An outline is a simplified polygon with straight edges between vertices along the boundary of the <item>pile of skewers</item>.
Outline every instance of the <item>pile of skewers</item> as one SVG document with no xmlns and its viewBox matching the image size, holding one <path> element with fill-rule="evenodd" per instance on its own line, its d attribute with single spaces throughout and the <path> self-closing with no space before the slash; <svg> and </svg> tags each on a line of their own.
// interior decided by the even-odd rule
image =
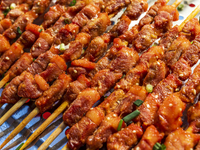
<svg viewBox="0 0 200 150">
<path fill-rule="evenodd" d="M 200 115 L 199 111 L 200 103 L 195 100 L 200 91 L 200 65 L 195 66 L 199 59 L 200 49 L 200 23 L 195 17 L 200 10 L 200 4 L 180 26 L 173 26 L 173 22 L 179 20 L 179 14 L 176 7 L 180 4 L 182 0 L 177 0 L 171 5 L 167 5 L 168 0 L 158 0 L 149 8 L 146 0 L 113 0 L 109 1 L 99 0 L 59 0 L 46 11 L 52 0 L 0 0 L 0 56 L 0 73 L 2 77 L 0 87 L 4 87 L 0 100 L 1 107 L 6 103 L 14 104 L 0 119 L 0 126 L 30 99 L 35 102 L 35 108 L 10 134 L 0 145 L 0 150 L 21 131 L 36 115 L 41 114 L 51 109 L 55 110 L 27 140 L 27 141 L 17 149 L 25 149 L 63 112 L 63 121 L 52 134 L 38 149 L 42 150 L 46 149 L 60 133 L 68 127 L 66 132 L 67 144 L 63 149 L 79 149 L 84 146 L 89 150 L 100 149 L 106 144 L 108 150 L 127 150 L 132 148 L 136 150 L 145 149 L 191 149 L 200 147 L 200 126 L 199 121 Z M 116 24 L 111 26 L 111 19 L 119 13 L 123 8 L 126 8 Z M 133 28 L 128 27 L 133 20 L 137 20 L 145 11 L 146 13 Z M 182 116 L 186 111 L 188 125 L 183 128 Z M 43 22 L 40 26 L 33 22 L 43 15 Z M 194 71 L 191 70 L 195 65 Z"/>
</svg>

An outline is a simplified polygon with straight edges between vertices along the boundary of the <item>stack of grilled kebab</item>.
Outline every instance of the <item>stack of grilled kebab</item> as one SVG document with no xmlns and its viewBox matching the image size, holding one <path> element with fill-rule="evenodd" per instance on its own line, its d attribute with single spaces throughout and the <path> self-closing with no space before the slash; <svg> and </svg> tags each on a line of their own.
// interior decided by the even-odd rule
<svg viewBox="0 0 200 150">
<path fill-rule="evenodd" d="M 42 14 L 50 2 L 38 0 L 29 5 L 30 11 L 21 12 L 25 15 L 19 15 L 17 19 L 10 19 L 12 25 L 8 29 L 2 30 L 2 34 L 0 42 L 8 44 L 3 47 L 0 65 L 2 75 L 7 70 L 5 78 L 6 82 L 10 81 L 3 90 L 0 103 L 11 103 L 22 102 L 16 107 L 18 108 L 26 102 L 27 98 L 36 99 L 35 103 L 37 107 L 11 134 L 3 143 L 0 147 L 2 148 L 11 139 L 28 123 L 29 119 L 34 117 L 37 113 L 42 113 L 51 108 L 60 101 L 64 101 L 63 102 L 53 117 L 57 117 L 62 111 L 66 110 L 63 116 L 64 124 L 72 127 L 67 133 L 68 141 L 67 147 L 71 149 L 78 149 L 86 143 L 88 149 L 100 149 L 107 140 L 107 149 L 129 149 L 134 145 L 138 144 L 134 149 L 151 149 L 160 144 L 162 138 L 166 135 L 166 147 L 170 142 L 170 135 L 181 126 L 181 117 L 187 103 L 192 103 L 198 92 L 198 69 L 189 79 L 185 86 L 180 90 L 182 84 L 181 80 L 185 80 L 191 75 L 191 68 L 198 60 L 198 47 L 200 27 L 197 20 L 193 19 L 186 24 L 181 32 L 182 27 L 172 27 L 172 21 L 178 20 L 178 13 L 176 9 L 177 3 L 170 7 L 165 0 L 158 0 L 149 10 L 145 16 L 140 20 L 139 24 L 127 30 L 131 20 L 136 20 L 143 12 L 147 10 L 147 2 L 139 0 L 125 1 L 114 0 L 112 1 L 58 1 L 56 5 L 51 7 L 48 12 L 44 15 L 44 21 L 42 26 L 31 24 L 38 15 Z M 132 123 L 128 126 L 122 118 L 136 109 L 133 103 L 139 99 L 145 102 L 134 111 L 139 115 L 133 121 L 137 124 Z M 124 7 L 127 7 L 120 20 L 111 30 L 105 33 L 106 29 L 110 24 L 110 18 Z M 96 107 L 92 108 L 95 103 L 109 91 L 113 86 L 115 90 L 101 104 Z M 154 46 L 148 49 L 158 37 L 161 37 L 160 46 Z M 34 138 L 30 137 L 21 149 L 24 149 Z M 175 107 L 180 107 L 173 117 L 169 112 L 175 109 Z M 24 48 L 31 48 L 30 53 L 24 53 Z M 195 129 L 197 123 L 192 122 L 190 128 Z M 198 139 L 198 135 L 197 135 L 192 146 L 196 146 Z M 113 42 L 112 46 L 106 51 L 111 42 Z M 66 63 L 71 63 L 68 69 Z M 176 104 L 174 99 L 180 99 Z M 147 139 L 152 136 L 153 140 Z M 14 43 L 14 39 L 19 37 Z M 64 73 L 67 69 L 68 74 Z M 38 133 L 43 132 L 39 129 Z M 70 6 L 66 8 L 66 4 Z M 117 132 L 117 129 L 122 131 Z"/>
</svg>

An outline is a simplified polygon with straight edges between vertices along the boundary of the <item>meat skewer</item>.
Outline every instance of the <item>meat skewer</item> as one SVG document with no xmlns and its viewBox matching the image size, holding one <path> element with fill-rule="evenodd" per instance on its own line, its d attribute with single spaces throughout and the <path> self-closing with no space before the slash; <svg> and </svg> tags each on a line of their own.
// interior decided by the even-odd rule
<svg viewBox="0 0 200 150">
<path fill-rule="evenodd" d="M 12 8 L 13 6 L 17 6 L 23 4 L 21 3 L 26 3 L 26 4 L 30 6 L 28 7 L 32 7 L 33 3 L 33 1 L 29 0 L 2 0 L 0 3 L 0 20 L 4 19 L 10 10 L 10 6 Z"/>
<path fill-rule="evenodd" d="M 90 9 L 94 9 L 94 7 L 90 7 L 88 6 L 87 8 L 83 10 L 83 12 L 86 11 L 86 13 L 90 12 Z M 10 114 L 11 113 L 6 113 L 9 114 L 5 117 L 3 117 L 1 123 L 5 121 L 8 117 Z M 25 104 L 26 100 L 27 99 L 23 99 L 21 100 L 20 100 L 19 104 L 22 105 L 24 101 Z M 21 107 L 22 106 L 17 106 L 17 108 Z M 13 108 L 16 110 L 14 107 Z M 14 111 L 13 109 L 12 112 Z M 80 14 L 82 14 L 81 12 Z"/>
<path fill-rule="evenodd" d="M 33 135 L 26 141 L 29 141 L 29 143 L 33 140 L 33 138 L 32 137 L 36 138 L 34 137 L 37 137 L 43 130 L 44 129 L 45 129 L 49 123 L 47 125 L 46 121 L 47 122 L 46 120 L 43 127 L 43 125 L 38 128 L 36 132 L 33 133 L 35 134 L 31 134 Z M 64 108 L 66 108 L 66 106 L 64 106 L 66 104 L 63 104 L 63 109 Z M 110 31 L 113 32 L 117 32 L 115 31 Z M 116 29 L 115 26 L 114 29 Z M 30 141 L 31 137 L 32 139 L 32 140 L 31 139 Z M 123 16 L 122 18 L 124 18 Z M 120 28 L 122 28 L 121 26 Z M 60 110 L 60 108 L 58 109 Z M 42 149 L 44 149 L 43 147 Z M 122 21 L 123 21 L 123 20 L 122 19 Z M 122 24 L 123 24 L 123 23 L 122 22 Z M 107 34 L 107 33 L 106 32 L 106 34 Z M 111 32 L 111 34 L 112 34 L 112 33 Z M 87 51 L 87 50 L 86 49 L 86 51 Z M 64 103 L 65 103 L 65 102 L 64 101 Z M 61 113 L 62 112 L 60 112 L 60 113 Z M 58 114 L 57 113 L 57 115 L 58 115 Z M 50 118 L 49 117 L 49 119 L 50 119 Z M 51 118 L 51 120 L 52 120 L 52 119 Z"/>
<path fill-rule="evenodd" d="M 154 141 L 155 142 L 150 142 L 147 144 L 144 143 L 145 139 L 145 137 L 141 139 L 140 143 L 134 149 L 141 148 L 149 147 L 153 148 L 153 147 L 156 142 L 160 142 L 164 135 L 164 133 L 168 135 L 164 143 L 166 147 L 166 149 L 181 149 L 192 148 L 196 145 L 200 138 L 200 136 L 192 133 L 192 132 L 196 132 L 199 131 L 198 127 L 196 126 L 199 122 L 195 119 L 198 118 L 199 113 L 196 111 L 199 106 L 198 102 L 193 108 L 193 106 L 189 108 L 188 113 L 188 119 L 190 124 L 189 128 L 185 131 L 179 126 L 182 124 L 180 117 L 182 114 L 184 107 L 185 109 L 184 101 L 194 101 L 194 99 L 199 92 L 198 88 L 199 84 L 199 64 L 195 69 L 193 74 L 190 77 L 188 81 L 185 86 L 183 86 L 181 90 L 179 92 L 175 93 L 174 93 L 165 99 L 160 108 L 158 112 L 158 116 L 162 115 L 162 112 L 167 112 L 166 115 L 161 122 L 161 123 L 160 126 L 158 121 L 156 124 L 159 130 L 155 129 L 158 135 L 160 134 L 160 138 Z M 173 110 L 173 115 L 169 116 L 169 110 Z M 168 126 L 166 125 L 170 122 L 168 121 L 176 121 L 174 122 Z M 197 112 L 196 115 L 192 114 L 193 110 Z M 165 122 L 165 127 L 164 129 L 161 125 Z M 152 128 L 153 125 L 150 125 L 147 129 L 148 131 L 148 128 Z M 187 89 L 187 92 L 184 92 L 184 89 Z M 181 138 L 184 137 L 187 136 L 190 138 Z M 190 95 L 190 96 L 186 98 L 186 95 Z M 164 110 L 162 106 L 166 106 Z M 194 89 L 197 93 L 194 94 Z M 173 120 L 169 120 L 170 117 Z M 158 132 L 162 132 L 161 134 Z M 177 143 L 175 144 L 172 143 Z"/>
<path fill-rule="evenodd" d="M 98 18 L 91 21 L 98 23 L 101 21 L 102 22 L 103 22 L 102 19 L 105 15 L 103 17 L 103 14 L 100 14 Z M 17 130 L 17 133 L 20 131 L 19 128 L 21 129 L 20 125 L 16 128 L 17 129 L 13 131 L 10 135 L 8 139 L 12 138 L 13 137 L 13 133 L 14 135 Z M 102 31 L 103 31 L 103 28 L 107 29 L 105 27 L 109 24 L 106 22 L 105 21 L 110 19 L 104 19 L 104 24 L 101 28 L 98 29 Z M 44 94 L 48 93 L 49 90 L 51 90 L 51 87 L 46 91 L 47 92 L 43 94 L 46 95 Z M 37 110 L 32 112 L 36 112 L 38 109 L 38 108 L 34 110 Z M 4 141 L 4 143 L 2 144 L 4 144 L 8 141 Z M 25 123 L 23 121 L 23 127 Z M 55 86 L 55 84 L 51 85 L 54 86 Z M 52 87 L 54 90 L 55 88 Z M 55 95 L 54 98 L 56 98 Z M 51 93 L 53 93 L 52 91 Z"/>
<path fill-rule="evenodd" d="M 83 138 L 83 140 L 86 133 L 80 129 L 81 130 L 77 130 L 76 134 L 80 134 L 80 132 L 83 132 L 84 133 Z M 79 125 L 81 126 L 77 125 L 80 127 L 84 124 Z M 103 128 L 102 131 L 104 131 Z M 75 141 L 74 145 L 76 143 Z M 88 132 L 88 127 L 87 130 Z M 74 140 L 76 139 L 75 137 Z M 111 116 L 110 118 L 112 118 Z M 93 119 L 94 119 L 94 118 L 93 117 Z M 91 123 L 91 125 L 92 125 L 92 124 Z M 69 133 L 69 132 L 68 131 L 68 133 Z M 108 132 L 107 131 L 107 133 L 108 133 Z M 104 136 L 104 138 L 105 138 L 105 137 Z M 72 140 L 73 140 L 73 139 L 72 138 Z"/>
<path fill-rule="evenodd" d="M 174 112 L 173 115 L 168 116 L 170 111 L 168 111 L 168 113 L 165 111 L 170 110 L 170 108 L 175 108 L 177 106 L 178 107 L 180 106 L 180 107 L 185 105 L 181 105 L 179 102 L 181 101 L 176 100 L 176 102 L 174 101 L 175 102 L 173 106 L 173 102 L 171 102 L 172 103 L 168 102 L 168 103 L 165 103 L 165 105 L 163 104 L 165 108 L 167 108 L 168 105 L 169 104 L 169 106 L 172 106 L 172 107 L 169 107 L 169 109 L 163 109 L 163 110 L 166 110 L 162 113 L 165 114 L 166 116 L 162 116 L 161 120 L 164 120 L 160 122 L 163 122 L 164 123 L 164 126 L 162 126 L 162 128 L 169 128 L 172 127 L 171 129 L 174 128 L 177 126 L 175 125 L 176 123 L 175 122 L 177 122 L 177 124 L 180 124 L 180 119 L 177 119 L 177 121 L 175 121 L 175 118 L 178 118 L 178 116 L 177 115 L 180 115 L 180 113 L 176 113 Z M 138 144 L 138 146 L 135 147 L 136 150 L 138 148 L 138 149 L 141 149 L 146 147 L 147 148 L 149 146 L 149 147 L 153 148 L 153 146 L 156 142 L 160 142 L 160 140 L 162 139 L 163 135 L 159 135 L 159 132 L 158 131 L 156 131 L 157 134 L 153 134 L 153 136 L 155 135 L 157 135 L 159 138 L 157 139 L 157 141 L 150 141 L 148 142 L 148 146 L 147 145 L 145 145 L 146 142 L 142 142 L 148 139 L 146 139 L 146 135 L 144 135 L 144 138 L 142 138 L 141 142 Z M 169 100 L 169 101 L 172 101 L 174 99 L 173 96 L 169 96 L 169 98 L 165 100 Z M 153 129 L 153 125 L 151 125 L 147 128 L 148 129 L 148 128 L 155 131 L 156 130 L 154 126 L 154 129 Z M 172 121 L 174 123 L 169 125 L 169 124 L 167 125 L 165 121 L 167 121 L 168 120 L 169 122 Z M 184 108 L 181 108 L 179 109 L 177 108 L 177 109 L 175 109 L 176 110 L 176 112 L 179 112 L 180 109 L 183 110 Z M 112 145 L 113 143 L 110 142 L 110 147 L 111 145 L 114 146 Z M 189 85 L 193 85 L 190 82 Z M 147 132 L 148 130 L 146 131 L 147 133 L 146 134 L 148 135 L 147 133 L 149 133 Z M 158 111 L 158 115 L 160 116 Z M 145 126 L 148 126 L 145 124 Z M 167 116 L 169 117 L 168 119 Z M 190 47 L 189 49 L 191 49 Z M 179 103 L 179 105 L 177 103 Z M 166 115 L 167 113 L 168 115 Z M 170 118 L 170 116 L 172 117 Z M 150 138 L 150 136 L 148 136 Z M 179 60 L 181 62 L 180 60 L 182 59 Z M 154 137 L 151 137 L 154 138 Z M 154 144 L 151 143 L 154 143 Z M 161 109 L 162 110 L 162 108 Z M 165 118 L 163 119 L 163 118 Z M 119 137 L 119 135 L 118 136 Z M 144 147 L 144 146 L 146 146 Z M 193 81 L 194 82 L 194 81 Z M 160 88 L 161 89 L 161 88 Z M 162 92 L 163 93 L 163 92 Z M 154 94 L 155 95 L 155 94 Z M 169 103 L 170 103 L 170 104 Z M 175 104 L 176 103 L 176 104 Z M 170 104 L 171 104 L 171 105 Z M 180 116 L 179 116 L 180 117 Z M 179 122 L 179 123 L 178 122 Z M 122 131 L 123 132 L 123 131 Z M 120 138 L 119 138 L 120 139 Z"/>
<path fill-rule="evenodd" d="M 76 5 L 69 8 L 68 7 L 68 11 L 65 12 L 56 23 L 54 26 L 48 29 L 44 32 L 42 32 L 40 36 L 36 42 L 33 44 L 31 52 L 33 57 L 34 56 L 35 58 L 35 54 L 34 49 L 36 49 L 36 48 L 41 51 L 41 48 L 44 52 L 44 50 L 49 49 L 53 41 L 54 33 L 55 35 L 57 34 L 53 32 L 57 32 L 61 27 L 65 25 L 64 18 L 65 20 L 66 16 L 72 18 L 73 18 L 74 14 L 75 13 L 79 11 L 85 6 L 84 2 L 77 2 Z M 6 73 L 4 78 L 0 81 L 0 87 L 2 87 L 10 80 L 16 76 L 21 74 L 26 68 L 19 70 L 21 69 L 15 70 L 13 70 L 11 66 L 11 69 Z M 15 72 L 15 74 L 12 74 L 11 76 L 10 72 Z M 41 42 L 44 46 L 41 47 Z M 37 55 L 39 54 L 36 51 Z M 15 66 L 18 64 L 14 64 Z M 20 60 L 19 61 L 20 63 Z"/>
</svg>

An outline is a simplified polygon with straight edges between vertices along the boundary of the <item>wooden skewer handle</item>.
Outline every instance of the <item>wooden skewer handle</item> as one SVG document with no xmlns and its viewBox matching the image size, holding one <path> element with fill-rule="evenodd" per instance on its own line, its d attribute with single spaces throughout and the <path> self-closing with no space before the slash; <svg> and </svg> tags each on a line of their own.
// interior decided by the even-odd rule
<svg viewBox="0 0 200 150">
<path fill-rule="evenodd" d="M 56 138 L 66 127 L 66 126 L 63 121 L 58 127 L 57 129 L 56 127 L 56 129 L 48 138 L 38 149 L 39 150 L 43 150 L 47 149 L 50 144 L 55 140 L 53 139 L 57 139 Z"/>
<path fill-rule="evenodd" d="M 9 83 L 10 78 L 9 75 L 6 75 L 0 82 L 0 88 L 2 88 L 8 81 Z"/>
<path fill-rule="evenodd" d="M 0 119 L 0 126 L 15 112 L 27 101 L 27 98 L 23 98 L 20 100 L 7 111 Z"/>
<path fill-rule="evenodd" d="M 180 32 L 186 23 L 187 22 L 193 18 L 199 13 L 200 9 L 200 5 L 199 5 L 195 8 L 194 12 L 193 10 L 192 12 L 181 24 L 180 26 L 179 24 L 179 30 Z"/>
<path fill-rule="evenodd" d="M 30 121 L 31 120 L 38 114 L 39 114 L 39 110 L 40 109 L 36 108 L 21 122 L 21 123 L 15 128 L 5 140 L 1 145 L 0 148 L 1 149 L 12 139 L 27 125 Z"/>
<path fill-rule="evenodd" d="M 32 134 L 23 145 L 20 150 L 21 150 L 27 147 L 34 139 L 40 135 L 53 120 L 66 109 L 69 105 L 70 104 L 66 101 L 64 101 L 51 115 L 46 121 L 45 119 L 45 122 Z"/>
</svg>

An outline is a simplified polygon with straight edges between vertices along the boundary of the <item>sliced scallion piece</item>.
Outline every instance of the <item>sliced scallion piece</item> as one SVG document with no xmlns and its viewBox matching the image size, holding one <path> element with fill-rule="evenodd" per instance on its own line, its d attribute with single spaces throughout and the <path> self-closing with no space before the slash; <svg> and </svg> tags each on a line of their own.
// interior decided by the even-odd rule
<svg viewBox="0 0 200 150">
<path fill-rule="evenodd" d="M 120 131 L 123 123 L 123 119 L 121 119 L 118 125 L 118 126 L 117 130 Z"/>
<path fill-rule="evenodd" d="M 166 150 L 166 147 L 163 143 L 161 146 L 161 144 L 157 142 L 154 146 L 153 149 L 154 150 Z"/>
<path fill-rule="evenodd" d="M 135 105 L 139 107 L 143 102 L 142 100 L 138 99 L 134 102 Z"/>
<path fill-rule="evenodd" d="M 16 150 L 18 150 L 22 147 L 24 143 L 21 143 L 17 148 Z"/>
<path fill-rule="evenodd" d="M 10 9 L 15 9 L 16 8 L 16 4 L 14 3 L 13 2 L 10 6 Z"/>
<path fill-rule="evenodd" d="M 74 6 L 76 4 L 76 0 L 72 0 L 70 4 L 68 5 L 70 6 Z"/>
<path fill-rule="evenodd" d="M 151 84 L 147 84 L 146 87 L 147 92 L 149 93 L 153 92 L 153 86 Z"/>
<path fill-rule="evenodd" d="M 21 32 L 20 27 L 17 27 L 17 31 L 21 36 L 22 32 L 22 30 Z"/>
<path fill-rule="evenodd" d="M 62 43 L 60 45 L 60 50 L 63 51 L 65 50 L 65 45 L 66 44 Z"/>
<path fill-rule="evenodd" d="M 129 122 L 140 114 L 140 111 L 139 110 L 135 110 L 135 111 L 131 113 L 123 118 L 124 122 L 128 123 Z"/>
</svg>

